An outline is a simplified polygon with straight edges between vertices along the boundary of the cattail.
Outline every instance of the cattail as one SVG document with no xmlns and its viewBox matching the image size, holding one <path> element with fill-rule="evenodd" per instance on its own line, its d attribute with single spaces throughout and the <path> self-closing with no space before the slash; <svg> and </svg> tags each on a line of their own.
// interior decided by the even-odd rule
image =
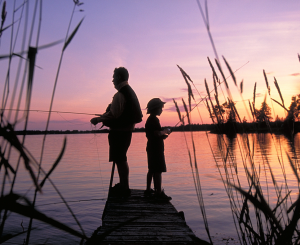
<svg viewBox="0 0 300 245">
<path fill-rule="evenodd" d="M 235 116 L 236 114 L 238 118 L 241 123 L 242 121 L 236 108 L 235 104 L 232 102 L 232 106 L 234 110 L 235 114 Z"/>
<path fill-rule="evenodd" d="M 229 87 L 225 77 L 219 63 L 217 59 L 215 59 L 215 61 L 220 72 L 222 76 L 224 81 L 227 88 L 228 90 L 229 88 Z"/>
<path fill-rule="evenodd" d="M 216 79 L 214 75 L 213 77 L 214 87 L 216 96 L 218 96 L 217 85 L 217 77 Z"/>
<path fill-rule="evenodd" d="M 189 81 L 193 83 L 193 82 L 187 73 L 178 65 L 177 65 L 181 72 L 184 77 L 188 78 Z"/>
<path fill-rule="evenodd" d="M 177 103 L 173 98 L 174 105 L 175 103 L 176 110 L 178 114 L 180 122 L 181 120 L 182 122 L 182 119 L 181 114 Z"/>
<path fill-rule="evenodd" d="M 205 83 L 206 91 L 208 95 L 208 98 L 210 98 L 210 93 L 206 79 L 205 78 Z"/>
<path fill-rule="evenodd" d="M 270 87 L 268 83 L 268 80 L 264 69 L 263 72 L 266 84 L 268 92 L 269 96 L 270 94 Z"/>
<path fill-rule="evenodd" d="M 253 94 L 253 109 L 255 113 L 255 105 L 256 91 L 256 87 L 257 83 L 255 81 L 255 84 Z"/>
<path fill-rule="evenodd" d="M 215 99 L 218 107 L 219 113 L 223 121 L 222 109 L 219 102 L 218 97 L 215 93 Z"/>
<path fill-rule="evenodd" d="M 187 85 L 188 89 L 188 94 L 189 108 L 191 112 L 191 99 L 192 97 L 195 101 L 194 97 L 190 83 L 188 82 L 188 78 L 192 83 L 192 81 L 184 70 L 178 65 L 177 65 L 180 70 L 185 81 Z"/>
<path fill-rule="evenodd" d="M 194 100 L 194 98 L 190 84 L 189 83 L 188 90 L 188 96 L 189 108 L 191 112 L 191 98 L 193 98 Z"/>
<path fill-rule="evenodd" d="M 240 84 L 240 92 L 242 95 L 243 91 L 243 79 Z"/>
<path fill-rule="evenodd" d="M 285 107 L 284 104 L 284 102 L 281 92 L 279 85 L 275 77 L 274 78 L 274 83 L 277 90 L 281 99 L 283 107 Z"/>
<path fill-rule="evenodd" d="M 208 109 L 210 116 L 211 120 L 212 118 L 213 123 L 215 123 L 214 120 L 211 110 L 209 106 L 208 101 L 209 100 L 205 99 L 206 105 Z"/>
<path fill-rule="evenodd" d="M 211 68 L 213 72 L 213 77 L 217 77 L 216 78 L 218 82 L 218 77 L 216 72 L 209 58 L 210 57 L 207 57 Z"/>
<path fill-rule="evenodd" d="M 183 98 L 182 97 L 182 101 L 186 112 L 187 120 L 188 118 L 188 123 L 191 124 L 190 121 L 189 113 L 185 102 Z"/>
<path fill-rule="evenodd" d="M 1 14 L 2 22 L 2 27 L 3 25 L 3 24 L 6 18 L 7 13 L 6 8 L 6 1 L 4 1 L 2 9 L 2 16 Z"/>
<path fill-rule="evenodd" d="M 237 85 L 237 84 L 235 76 L 230 66 L 226 60 L 224 56 L 222 56 L 228 69 L 230 73 L 232 78 L 235 85 L 236 87 Z"/>
<path fill-rule="evenodd" d="M 248 100 L 251 113 L 254 119 L 254 116 L 255 118 L 254 113 L 253 108 L 252 108 L 250 100 Z"/>
<path fill-rule="evenodd" d="M 1 20 L 2 18 L 1 22 L 0 31 L 0 37 L 1 37 L 3 29 L 3 27 L 6 17 L 7 14 L 6 9 L 6 1 L 4 1 L 2 9 Z"/>
</svg>

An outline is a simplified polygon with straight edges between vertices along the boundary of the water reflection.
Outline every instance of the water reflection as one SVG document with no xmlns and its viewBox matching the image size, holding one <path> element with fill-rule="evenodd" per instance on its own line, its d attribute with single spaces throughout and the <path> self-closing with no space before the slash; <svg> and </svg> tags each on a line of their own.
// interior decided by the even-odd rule
<svg viewBox="0 0 300 245">
<path fill-rule="evenodd" d="M 230 202 L 229 197 L 237 196 L 237 191 L 232 189 L 226 190 L 221 178 L 230 178 L 230 182 L 249 191 L 249 180 L 245 171 L 245 166 L 249 168 L 249 173 L 254 174 L 251 162 L 255 163 L 255 170 L 264 194 L 269 192 L 269 199 L 272 209 L 276 206 L 277 196 L 268 167 L 264 168 L 267 159 L 283 196 L 290 191 L 292 192 L 284 205 L 288 206 L 297 199 L 299 191 L 297 181 L 288 161 L 285 151 L 295 158 L 299 155 L 300 145 L 299 133 L 291 140 L 282 135 L 260 134 L 236 135 L 236 137 L 231 137 L 200 132 L 193 132 L 201 184 L 209 228 L 215 244 L 224 244 L 223 238 L 234 238 L 227 244 L 239 244 L 238 237 L 233 220 L 232 208 L 237 211 L 242 209 L 244 199 L 239 196 L 236 204 Z M 111 165 L 108 161 L 108 153 L 107 134 L 68 135 L 67 149 L 61 163 L 51 177 L 71 206 L 87 234 L 91 235 L 94 230 L 101 225 L 101 214 L 105 202 L 111 169 Z M 187 223 L 200 238 L 208 241 L 194 185 L 184 134 L 180 132 L 173 132 L 165 142 L 165 152 L 167 171 L 163 177 L 164 188 L 167 194 L 173 197 L 172 202 L 179 211 L 184 211 Z M 128 159 L 130 167 L 130 188 L 145 189 L 146 185 L 147 162 L 146 151 L 146 138 L 144 133 L 134 133 L 131 146 L 128 152 Z M 50 186 L 46 183 L 43 195 L 38 196 L 38 208 L 47 213 L 72 226 L 74 222 L 69 216 L 63 204 L 52 204 L 58 202 L 58 197 Z M 50 237 L 53 244 L 61 244 L 61 237 L 65 239 L 67 245 L 73 238 L 68 235 L 45 225 L 36 222 L 40 229 L 33 231 L 38 241 L 44 241 Z M 43 165 L 46 171 L 50 168 L 60 149 L 63 135 L 49 135 L 46 142 L 45 155 Z M 27 147 L 35 156 L 39 156 L 40 144 L 43 136 L 27 136 Z M 16 185 L 16 190 L 22 193 L 32 186 L 32 182 L 27 178 L 28 174 L 24 170 L 24 174 L 20 173 L 20 177 Z M 24 217 L 12 217 L 11 224 L 20 223 Z M 186 132 L 188 146 L 192 150 L 191 134 Z M 249 202 L 249 218 L 254 205 Z M 287 181 L 289 189 L 285 189 L 285 178 Z M 284 167 L 286 178 L 281 172 Z M 251 189 L 251 193 L 255 195 L 255 190 Z M 118 182 L 117 175 L 113 181 Z M 266 172 L 269 178 L 264 177 Z"/>
<path fill-rule="evenodd" d="M 299 139 L 297 135 L 292 138 L 267 134 L 241 134 L 236 137 L 230 137 L 223 135 L 217 135 L 217 147 L 213 151 L 216 163 L 223 181 L 224 186 L 229 198 L 231 206 L 231 210 L 235 219 L 242 244 L 251 244 L 255 243 L 260 244 L 260 242 L 269 239 L 277 240 L 286 233 L 282 232 L 291 224 L 290 221 L 292 216 L 290 207 L 299 197 L 297 178 L 293 174 L 293 169 L 299 169 L 298 163 Z M 296 227 L 291 233 L 296 235 L 298 231 Z M 293 155 L 293 161 L 289 161 L 289 155 Z M 274 210 L 271 218 L 268 210 Z M 290 238 L 284 237 L 290 241 L 294 241 L 290 236 Z M 268 227 L 273 227 L 270 231 Z"/>
</svg>

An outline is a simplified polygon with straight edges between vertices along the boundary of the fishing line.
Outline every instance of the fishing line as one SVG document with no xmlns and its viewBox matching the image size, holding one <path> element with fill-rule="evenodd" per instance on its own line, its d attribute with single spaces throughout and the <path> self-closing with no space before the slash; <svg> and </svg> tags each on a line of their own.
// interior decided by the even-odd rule
<svg viewBox="0 0 300 245">
<path fill-rule="evenodd" d="M 80 123 L 75 123 L 70 121 L 66 119 L 59 113 L 57 113 L 59 116 L 67 122 L 73 125 L 86 125 L 87 123 L 88 122 Z"/>
<path fill-rule="evenodd" d="M 95 201 L 102 200 L 103 201 L 107 199 L 108 198 L 96 198 L 92 199 L 86 199 L 80 200 L 68 201 L 68 203 L 83 202 L 91 201 Z M 36 207 L 45 206 L 57 204 L 61 204 L 65 202 L 54 202 L 56 203 L 51 203 L 36 205 Z"/>
<path fill-rule="evenodd" d="M 21 109 L 7 109 L 1 108 L 0 111 L 6 111 L 4 110 L 15 111 L 33 112 L 31 111 L 36 112 L 50 113 L 48 112 L 54 113 L 56 112 L 57 113 L 74 114 L 90 115 L 99 116 L 99 114 L 86 113 L 80 112 L 74 112 L 62 111 L 58 111 L 50 110 L 52 111 L 46 110 L 39 110 L 25 109 L 27 110 Z"/>
<path fill-rule="evenodd" d="M 104 189 L 103 180 L 101 168 L 101 165 L 99 152 L 98 145 L 96 132 L 93 133 L 94 137 L 94 141 L 96 144 L 97 155 L 99 168 L 100 174 L 101 186 L 102 190 L 101 194 L 102 193 L 103 196 L 105 191 Z M 91 129 L 92 131 L 96 129 L 96 126 L 92 126 L 92 123 L 91 125 Z"/>
</svg>

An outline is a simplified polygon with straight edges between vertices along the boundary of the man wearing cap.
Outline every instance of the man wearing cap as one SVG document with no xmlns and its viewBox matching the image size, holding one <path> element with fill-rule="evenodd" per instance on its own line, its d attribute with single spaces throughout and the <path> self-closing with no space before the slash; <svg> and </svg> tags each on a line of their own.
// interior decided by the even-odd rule
<svg viewBox="0 0 300 245">
<path fill-rule="evenodd" d="M 126 68 L 122 67 L 114 69 L 113 80 L 114 87 L 119 91 L 114 96 L 111 104 L 107 108 L 105 113 L 101 116 L 92 118 L 90 122 L 95 125 L 100 122 L 102 122 L 104 126 L 111 128 L 108 135 L 109 147 L 109 161 L 117 165 L 120 183 L 116 185 L 118 193 L 122 196 L 126 197 L 130 195 L 129 182 L 129 168 L 127 160 L 127 151 L 130 145 L 132 136 L 132 131 L 134 130 L 135 124 L 141 122 L 143 116 L 138 99 L 135 93 L 128 83 L 129 74 Z"/>
</svg>

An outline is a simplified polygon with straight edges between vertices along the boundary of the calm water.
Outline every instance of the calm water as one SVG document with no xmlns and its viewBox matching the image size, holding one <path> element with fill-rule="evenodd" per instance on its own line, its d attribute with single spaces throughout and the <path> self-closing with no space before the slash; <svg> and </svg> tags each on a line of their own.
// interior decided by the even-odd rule
<svg viewBox="0 0 300 245">
<path fill-rule="evenodd" d="M 50 177 L 71 207 L 81 224 L 88 237 L 101 225 L 101 217 L 106 199 L 111 169 L 111 165 L 108 161 L 108 149 L 107 134 L 88 134 L 84 135 L 67 135 L 67 147 L 63 159 Z M 168 195 L 173 197 L 172 203 L 178 211 L 184 211 L 187 223 L 198 237 L 208 241 L 194 186 L 184 134 L 180 132 L 173 132 L 165 142 L 165 154 L 167 166 L 167 172 L 163 174 L 163 187 Z M 228 198 L 212 155 L 205 132 L 194 132 L 194 136 L 203 194 L 210 232 L 213 238 L 214 244 L 239 244 L 230 209 Z M 261 148 L 256 147 L 255 156 L 257 162 L 263 162 L 260 152 L 264 149 L 267 153 L 274 173 L 279 182 L 283 180 L 277 158 L 276 150 L 281 151 L 293 197 L 298 194 L 299 190 L 297 184 L 286 159 L 285 151 L 291 152 L 291 148 L 288 140 L 282 136 L 272 136 L 267 134 L 262 137 L 263 143 Z M 130 167 L 130 188 L 145 189 L 147 168 L 146 148 L 146 138 L 144 133 L 134 133 L 131 146 L 128 153 L 128 160 Z M 75 229 L 79 230 L 78 226 L 48 180 L 43 188 L 43 194 L 38 194 L 37 208 L 49 216 L 67 224 Z M 33 225 L 36 229 L 32 231 L 31 244 L 78 244 L 79 240 L 74 237 L 35 220 Z M 62 146 L 64 135 L 48 135 L 46 141 L 46 145 L 43 160 L 43 168 L 47 171 L 55 160 L 59 153 Z M 32 200 L 33 196 L 33 186 L 23 165 L 21 165 L 14 191 L 21 194 L 28 192 L 27 196 Z M 26 229 L 29 219 L 11 213 L 5 228 L 6 231 L 18 232 L 22 231 L 22 225 Z M 35 157 L 39 161 L 43 136 L 27 136 L 25 145 Z M 21 244 L 25 236 L 11 239 L 7 244 Z M 208 134 L 213 149 L 216 149 L 217 136 Z M 232 142 L 234 151 L 239 155 L 238 140 Z M 299 148 L 299 135 L 296 135 L 295 142 L 297 152 Z M 11 161 L 16 161 L 17 157 L 16 152 L 12 152 Z M 186 133 L 187 140 L 190 145 L 190 134 Z M 118 182 L 117 174 L 115 174 L 114 184 Z M 256 134 L 249 138 L 257 137 Z M 237 159 L 238 165 L 241 160 Z"/>
</svg>

